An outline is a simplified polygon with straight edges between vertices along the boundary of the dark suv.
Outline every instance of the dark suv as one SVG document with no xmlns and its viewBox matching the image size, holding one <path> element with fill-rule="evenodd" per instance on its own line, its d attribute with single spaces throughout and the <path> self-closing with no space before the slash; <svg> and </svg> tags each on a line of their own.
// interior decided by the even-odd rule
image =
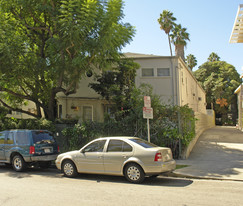
<svg viewBox="0 0 243 206">
<path fill-rule="evenodd" d="M 43 130 L 11 130 L 5 131 L 0 132 L 0 163 L 7 163 L 12 164 L 13 169 L 16 171 L 23 171 L 27 166 L 36 165 L 45 168 L 49 167 L 52 161 L 55 160 L 59 152 L 59 148 L 53 136 L 49 131 Z"/>
</svg>

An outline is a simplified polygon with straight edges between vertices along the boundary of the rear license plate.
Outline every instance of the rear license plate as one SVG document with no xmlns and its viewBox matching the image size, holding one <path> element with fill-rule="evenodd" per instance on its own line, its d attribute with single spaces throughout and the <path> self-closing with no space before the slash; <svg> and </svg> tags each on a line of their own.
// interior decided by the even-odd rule
<svg viewBox="0 0 243 206">
<path fill-rule="evenodd" d="M 51 153 L 51 149 L 49 148 L 45 148 L 44 151 L 46 153 Z"/>
</svg>

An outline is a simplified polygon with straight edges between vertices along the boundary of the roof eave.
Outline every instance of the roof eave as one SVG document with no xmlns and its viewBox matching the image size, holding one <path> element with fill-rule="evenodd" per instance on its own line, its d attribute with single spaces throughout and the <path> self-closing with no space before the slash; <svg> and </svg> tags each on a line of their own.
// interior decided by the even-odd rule
<svg viewBox="0 0 243 206">
<path fill-rule="evenodd" d="M 238 8 L 238 9 L 235 20 L 229 42 L 232 43 L 243 43 L 243 4 L 240 4 Z"/>
</svg>

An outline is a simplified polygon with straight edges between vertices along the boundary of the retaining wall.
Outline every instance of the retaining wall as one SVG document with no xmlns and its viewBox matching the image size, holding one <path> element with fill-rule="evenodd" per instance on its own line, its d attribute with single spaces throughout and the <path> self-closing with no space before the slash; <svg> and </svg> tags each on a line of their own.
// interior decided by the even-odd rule
<svg viewBox="0 0 243 206">
<path fill-rule="evenodd" d="M 210 128 L 215 127 L 215 114 L 213 110 L 207 110 L 207 114 L 196 112 L 195 113 L 195 118 L 197 119 L 195 127 L 195 136 L 194 138 L 187 147 L 183 150 L 181 155 L 181 159 L 187 159 L 189 156 L 199 137 L 205 130 Z"/>
</svg>

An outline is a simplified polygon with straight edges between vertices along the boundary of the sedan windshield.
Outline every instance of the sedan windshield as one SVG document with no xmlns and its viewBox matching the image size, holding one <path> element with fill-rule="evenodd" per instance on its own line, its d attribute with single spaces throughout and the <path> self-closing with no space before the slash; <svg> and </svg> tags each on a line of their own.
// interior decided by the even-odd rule
<svg viewBox="0 0 243 206">
<path fill-rule="evenodd" d="M 158 147 L 158 146 L 145 140 L 141 139 L 129 139 L 132 141 L 145 148 L 151 148 Z"/>
</svg>

